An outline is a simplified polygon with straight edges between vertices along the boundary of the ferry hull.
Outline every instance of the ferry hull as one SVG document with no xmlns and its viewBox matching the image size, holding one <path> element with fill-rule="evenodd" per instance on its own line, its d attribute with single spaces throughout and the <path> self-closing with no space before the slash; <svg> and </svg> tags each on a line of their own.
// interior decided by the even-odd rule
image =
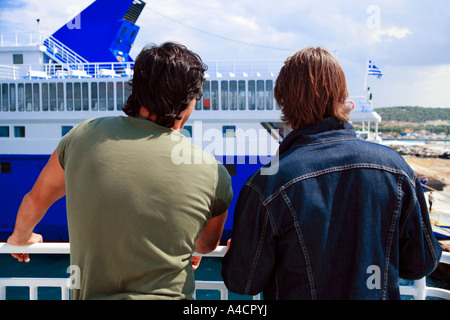
<svg viewBox="0 0 450 320">
<path fill-rule="evenodd" d="M 6 241 L 13 231 L 17 212 L 21 202 L 25 194 L 30 191 L 43 168 L 49 159 L 49 155 L 0 155 L 0 163 L 7 164 L 2 167 L 5 172 L 0 174 L 0 201 L 1 205 L 0 224 L 0 241 Z M 239 193 L 246 180 L 263 165 L 256 157 L 245 156 L 247 157 L 217 157 L 218 160 L 224 164 L 232 177 L 232 185 L 234 197 L 229 209 L 228 217 L 225 225 L 222 240 L 223 242 L 231 238 L 231 233 L 233 222 L 233 216 L 234 210 Z M 69 241 L 69 237 L 67 225 L 67 221 L 65 196 L 52 205 L 44 217 L 35 229 L 35 232 L 43 235 L 44 241 Z"/>
</svg>

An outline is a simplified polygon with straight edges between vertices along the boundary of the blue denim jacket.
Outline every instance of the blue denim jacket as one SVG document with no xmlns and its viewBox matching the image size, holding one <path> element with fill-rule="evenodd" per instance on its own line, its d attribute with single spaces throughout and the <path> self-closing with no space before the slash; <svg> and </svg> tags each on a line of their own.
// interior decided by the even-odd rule
<svg viewBox="0 0 450 320">
<path fill-rule="evenodd" d="M 407 279 L 418 279 L 431 273 L 437 266 L 442 250 L 432 233 L 425 199 L 417 176 L 399 154 L 387 147 L 358 139 L 352 125 L 348 123 L 342 124 L 333 119 L 328 119 L 313 126 L 291 132 L 279 147 L 279 171 L 273 175 L 262 175 L 260 170 L 249 178 L 240 193 L 234 215 L 231 247 L 223 260 L 222 276 L 226 285 L 230 291 L 245 295 L 253 295 L 262 292 L 265 299 L 399 299 L 399 277 Z"/>
</svg>

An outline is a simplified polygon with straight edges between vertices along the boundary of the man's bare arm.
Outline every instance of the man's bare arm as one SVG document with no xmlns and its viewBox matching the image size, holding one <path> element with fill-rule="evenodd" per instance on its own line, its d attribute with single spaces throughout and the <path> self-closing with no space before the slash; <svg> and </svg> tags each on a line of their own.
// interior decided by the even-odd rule
<svg viewBox="0 0 450 320">
<path fill-rule="evenodd" d="M 57 151 L 56 149 L 39 176 L 31 191 L 25 195 L 18 210 L 14 231 L 12 235 L 8 238 L 7 242 L 12 245 L 26 245 L 38 242 L 42 242 L 42 236 L 33 233 L 33 230 L 38 223 L 52 204 L 65 195 L 65 182 L 64 171 L 59 162 Z M 20 261 L 25 260 L 29 257 L 26 255 L 21 255 L 22 260 L 14 255 Z"/>
<path fill-rule="evenodd" d="M 202 230 L 199 237 L 196 242 L 196 252 L 204 254 L 213 251 L 218 245 L 220 241 L 222 235 L 228 212 L 227 210 L 220 215 L 210 219 L 207 224 Z"/>
</svg>

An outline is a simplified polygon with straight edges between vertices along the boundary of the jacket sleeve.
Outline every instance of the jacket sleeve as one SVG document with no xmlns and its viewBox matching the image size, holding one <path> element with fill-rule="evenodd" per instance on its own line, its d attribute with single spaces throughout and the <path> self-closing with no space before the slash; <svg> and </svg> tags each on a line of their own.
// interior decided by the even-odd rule
<svg viewBox="0 0 450 320">
<path fill-rule="evenodd" d="M 231 291 L 243 295 L 255 295 L 262 292 L 270 277 L 275 263 L 275 246 L 268 211 L 262 204 L 262 200 L 257 190 L 246 184 L 242 189 L 239 196 L 234 213 L 233 227 L 231 245 L 223 260 L 222 271 L 222 276 L 226 286 Z"/>
<path fill-rule="evenodd" d="M 434 271 L 438 265 L 443 250 L 433 234 L 425 199 L 419 180 L 416 177 L 415 186 L 410 188 L 411 192 L 407 192 L 410 190 L 405 190 L 405 202 L 402 208 L 407 209 L 401 214 L 400 227 L 400 254 L 399 269 L 400 277 L 407 279 L 419 279 L 428 275 Z"/>
</svg>

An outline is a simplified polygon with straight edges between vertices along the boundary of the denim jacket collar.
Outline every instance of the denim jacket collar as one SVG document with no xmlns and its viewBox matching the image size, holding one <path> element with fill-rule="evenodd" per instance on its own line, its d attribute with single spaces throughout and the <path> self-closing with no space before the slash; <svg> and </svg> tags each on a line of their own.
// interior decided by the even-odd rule
<svg viewBox="0 0 450 320">
<path fill-rule="evenodd" d="M 279 150 L 280 155 L 286 152 L 294 145 L 298 146 L 319 143 L 336 140 L 346 140 L 357 139 L 354 127 L 349 122 L 343 123 L 334 118 L 328 118 L 311 126 L 302 127 L 288 134 L 280 145 Z"/>
</svg>

